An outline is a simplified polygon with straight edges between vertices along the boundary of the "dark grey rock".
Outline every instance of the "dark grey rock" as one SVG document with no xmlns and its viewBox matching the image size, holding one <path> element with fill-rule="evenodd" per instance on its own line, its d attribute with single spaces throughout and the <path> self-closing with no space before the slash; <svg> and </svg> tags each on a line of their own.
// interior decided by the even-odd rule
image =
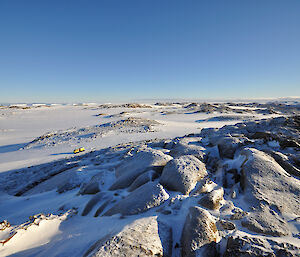
<svg viewBox="0 0 300 257">
<path fill-rule="evenodd" d="M 251 238 L 246 236 L 242 237 L 237 236 L 237 237 L 230 236 L 227 241 L 227 244 L 225 252 L 223 256 L 226 257 L 250 257 L 254 256 L 261 257 L 276 257 L 267 240 L 262 239 L 258 238 Z"/>
</svg>

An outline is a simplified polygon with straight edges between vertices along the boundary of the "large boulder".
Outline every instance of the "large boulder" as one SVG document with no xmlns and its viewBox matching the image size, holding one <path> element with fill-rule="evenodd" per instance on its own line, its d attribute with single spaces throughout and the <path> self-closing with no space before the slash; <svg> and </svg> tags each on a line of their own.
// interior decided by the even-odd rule
<svg viewBox="0 0 300 257">
<path fill-rule="evenodd" d="M 113 190 L 125 188 L 131 185 L 136 178 L 147 170 L 147 168 L 155 166 L 162 166 L 166 165 L 166 163 L 172 159 L 172 157 L 163 153 L 164 152 L 157 150 L 148 148 L 138 152 L 132 156 L 125 159 L 121 165 L 116 168 L 115 172 L 117 179 L 114 184 L 110 188 L 110 190 Z"/>
<path fill-rule="evenodd" d="M 249 205 L 255 208 L 261 204 L 265 205 L 272 206 L 272 209 L 280 213 L 288 213 L 300 216 L 300 181 L 297 179 L 289 175 L 274 159 L 261 151 L 251 148 L 246 148 L 240 152 L 247 158 L 242 166 L 241 175 L 241 185 L 244 191 L 244 196 Z"/>
<path fill-rule="evenodd" d="M 163 153 L 162 151 L 151 148 L 141 148 L 135 153 L 125 158 L 123 162 L 116 168 L 115 173 L 115 174 L 117 178 L 122 176 L 126 173 L 133 172 L 139 170 L 145 170 L 145 168 L 153 166 L 162 166 L 166 165 L 167 162 L 172 159 L 172 157 Z"/>
<path fill-rule="evenodd" d="M 161 256 L 171 257 L 172 253 L 172 231 L 169 226 L 161 222 L 157 221 L 157 217 L 148 217 L 146 218 L 138 219 L 131 224 L 125 227 L 122 231 L 115 235 L 109 235 L 101 239 L 97 242 L 86 252 L 84 256 L 114 257 L 117 256 L 127 257 L 138 256 L 142 257 L 151 256 Z"/>
<path fill-rule="evenodd" d="M 177 157 L 185 155 L 192 155 L 196 157 L 200 160 L 203 161 L 205 148 L 201 146 L 197 145 L 191 145 L 180 143 L 179 143 L 170 151 L 170 155 L 173 157 Z"/>
<path fill-rule="evenodd" d="M 161 204 L 169 198 L 169 194 L 164 190 L 163 186 L 155 182 L 149 182 L 135 190 L 126 197 L 118 202 L 106 212 L 102 215 L 106 216 L 110 216 L 119 213 L 123 215 L 132 215 L 144 212 L 148 210 Z"/>
<path fill-rule="evenodd" d="M 215 244 L 219 237 L 218 232 L 215 221 L 208 211 L 196 206 L 190 208 L 184 225 L 181 238 L 182 252 L 182 257 L 196 257 L 200 253 L 204 256 L 217 256 L 217 252 Z M 205 253 L 205 255 L 202 254 Z"/>
<path fill-rule="evenodd" d="M 164 168 L 162 174 L 160 178 L 160 183 L 165 186 L 168 190 L 178 191 L 184 194 L 189 194 L 191 190 L 193 190 L 197 183 L 207 175 L 207 171 L 204 163 L 199 160 L 196 157 L 189 155 L 185 156 L 182 156 L 174 159 L 168 162 L 168 163 Z"/>
<path fill-rule="evenodd" d="M 233 159 L 235 152 L 237 149 L 241 144 L 241 142 L 239 138 L 237 138 L 229 136 L 224 136 L 226 137 L 221 137 L 217 142 L 218 150 L 219 148 L 219 153 L 221 158 L 228 158 Z"/>
</svg>

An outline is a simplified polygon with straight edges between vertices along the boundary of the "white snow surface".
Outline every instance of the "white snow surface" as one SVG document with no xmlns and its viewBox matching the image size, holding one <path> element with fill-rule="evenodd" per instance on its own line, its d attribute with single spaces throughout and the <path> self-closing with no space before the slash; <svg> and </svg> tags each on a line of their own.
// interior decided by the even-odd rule
<svg viewBox="0 0 300 257">
<path fill-rule="evenodd" d="M 0 108 L 0 172 L 8 174 L 14 170 L 52 162 L 59 159 L 66 159 L 74 156 L 73 150 L 82 146 L 87 150 L 80 155 L 124 143 L 153 139 L 167 139 L 194 133 L 199 133 L 202 128 L 219 128 L 225 125 L 231 125 L 245 120 L 245 113 L 205 113 L 189 111 L 179 104 L 165 106 L 149 104 L 152 108 L 128 108 L 122 107 L 110 108 L 100 107 L 96 104 L 72 105 L 42 105 L 38 104 L 26 109 L 26 105 L 21 105 L 16 108 Z M 81 214 L 86 203 L 90 197 L 89 195 L 77 195 L 78 190 L 71 190 L 61 194 L 52 189 L 50 182 L 45 181 L 40 192 L 38 187 L 24 195 L 16 197 L 0 192 L 0 220 L 8 220 L 12 225 L 11 229 L 0 230 L 0 240 L 7 237 L 7 233 L 14 230 L 19 231 L 7 242 L 0 246 L 0 256 L 75 256 L 82 256 L 88 248 L 100 238 L 106 235 L 118 232 L 138 218 L 131 216 L 121 219 L 118 215 L 96 218 L 90 215 L 84 216 L 78 215 L 68 218 L 68 209 Z M 118 158 L 107 161 L 99 160 L 90 161 L 78 160 L 82 164 L 78 167 L 74 166 L 70 171 L 80 182 L 89 179 L 87 173 L 94 174 L 100 169 L 107 170 L 113 170 L 118 163 Z M 184 203 L 179 214 L 175 216 L 169 216 L 166 222 L 173 228 L 173 242 L 179 241 L 184 219 L 188 211 L 189 206 L 194 203 L 192 198 L 188 203 Z M 29 217 L 43 212 L 46 216 L 40 220 L 39 225 L 31 225 L 25 230 L 19 226 L 27 222 Z M 115 175 L 111 172 L 107 172 L 103 178 L 103 188 L 107 189 L 112 183 Z M 251 113 L 248 120 L 258 120 L 280 115 L 274 114 L 264 114 Z M 139 122 L 129 129 L 126 124 L 115 125 L 129 118 Z M 157 215 L 156 210 L 151 210 L 145 213 L 139 214 L 140 218 Z M 170 192 L 170 197 L 179 198 L 185 197 L 178 193 Z M 238 166 L 242 160 L 235 160 L 229 163 L 232 167 Z M 212 119 L 221 116 L 230 116 L 230 119 Z M 180 256 L 179 250 L 175 250 L 172 256 Z M 73 206 L 84 206 L 78 209 L 72 210 Z M 47 213 L 54 213 L 51 218 L 47 218 Z M 116 198 L 126 196 L 125 192 Z M 24 180 L 31 178 L 23 176 Z M 233 114 L 237 119 L 232 119 Z"/>
<path fill-rule="evenodd" d="M 0 108 L 0 172 L 24 167 L 47 162 L 72 155 L 74 149 L 82 146 L 88 151 L 96 149 L 100 149 L 126 142 L 157 138 L 171 138 L 199 132 L 201 128 L 213 127 L 218 128 L 223 126 L 237 123 L 245 120 L 245 115 L 235 113 L 236 119 L 232 119 L 217 121 L 205 121 L 214 117 L 219 117 L 221 113 L 193 113 L 186 110 L 180 105 L 170 106 L 159 106 L 151 105 L 153 108 L 98 108 L 93 105 L 76 106 L 62 105 L 39 106 L 39 108 L 23 109 Z M 152 130 L 144 133 L 137 129 L 128 133 L 113 129 L 107 130 L 96 137 L 94 136 L 95 130 L 95 126 L 100 126 L 107 123 L 114 123 L 129 118 L 129 117 L 153 120 L 160 124 L 154 125 Z M 29 147 L 27 150 L 22 148 L 40 136 L 58 133 L 55 139 L 42 147 Z M 254 119 L 259 119 L 277 116 L 275 115 L 268 115 L 256 114 Z M 233 113 L 222 115 L 232 117 Z M 249 119 L 253 119 L 253 115 L 249 115 Z M 81 134 L 81 130 L 86 130 Z"/>
</svg>

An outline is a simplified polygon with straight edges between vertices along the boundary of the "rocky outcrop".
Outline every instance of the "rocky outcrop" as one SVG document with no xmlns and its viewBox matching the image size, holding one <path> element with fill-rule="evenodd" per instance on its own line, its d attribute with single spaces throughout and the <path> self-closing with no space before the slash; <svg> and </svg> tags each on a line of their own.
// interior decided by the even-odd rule
<svg viewBox="0 0 300 257">
<path fill-rule="evenodd" d="M 157 179 L 158 175 L 157 172 L 153 170 L 146 171 L 148 172 L 143 173 L 135 179 L 128 189 L 129 192 L 131 192 L 135 190 L 137 188 L 141 186 L 150 181 L 153 181 L 156 177 Z"/>
<path fill-rule="evenodd" d="M 223 188 L 219 188 L 217 189 L 212 191 L 208 193 L 202 198 L 200 199 L 198 203 L 204 207 L 212 210 L 216 210 L 220 209 L 221 205 L 221 201 L 223 200 L 224 191 Z"/>
<path fill-rule="evenodd" d="M 300 181 L 289 175 L 273 158 L 258 150 L 251 148 L 247 148 L 240 153 L 247 157 L 242 167 L 242 173 L 241 184 L 244 190 L 245 199 L 252 207 L 260 206 L 260 204 L 268 205 L 272 205 L 272 208 L 281 213 L 289 213 L 297 215 L 300 215 Z"/>
<path fill-rule="evenodd" d="M 133 172 L 139 170 L 143 170 L 148 167 L 157 166 L 162 166 L 166 165 L 167 162 L 173 158 L 168 155 L 164 154 L 162 151 L 150 148 L 141 148 L 131 155 L 127 156 L 120 165 L 116 168 L 115 173 L 116 177 L 118 178 L 129 172 Z"/>
<path fill-rule="evenodd" d="M 155 182 L 149 182 L 135 190 L 126 197 L 118 202 L 106 212 L 102 215 L 109 216 L 120 213 L 122 215 L 132 215 L 144 212 L 152 208 L 160 205 L 169 198 L 169 194 L 164 190 L 163 186 Z"/>
<path fill-rule="evenodd" d="M 223 256 L 226 257 L 242 257 L 240 256 L 247 257 L 294 257 L 299 256 L 300 249 L 296 246 L 289 243 L 279 243 L 275 241 L 265 239 L 260 237 L 250 236 L 245 235 L 243 236 L 231 236 L 228 238 L 225 252 Z"/>
<path fill-rule="evenodd" d="M 200 160 L 203 161 L 205 148 L 201 146 L 197 145 L 192 145 L 180 143 L 179 143 L 173 148 L 172 148 L 169 154 L 175 158 L 178 157 L 185 155 L 192 155 L 196 157 Z"/>
<path fill-rule="evenodd" d="M 86 194 L 95 194 L 99 192 L 100 191 L 99 187 L 99 183 L 95 181 L 92 181 L 86 184 L 83 184 L 80 189 L 79 194 L 85 195 Z"/>
<path fill-rule="evenodd" d="M 147 148 L 142 150 L 138 152 L 132 156 L 125 158 L 125 159 L 120 166 L 116 168 L 115 172 L 117 179 L 114 184 L 110 188 L 110 190 L 113 190 L 125 188 L 131 185 L 136 178 L 140 175 L 145 172 L 147 168 L 154 166 L 165 166 L 168 161 L 172 159 L 172 157 L 163 153 L 162 151 Z"/>
<path fill-rule="evenodd" d="M 181 238 L 182 252 L 182 257 L 196 257 L 198 253 L 205 253 L 205 256 L 217 256 L 217 251 L 215 247 L 215 243 L 218 239 L 218 232 L 215 221 L 209 212 L 199 207 L 194 206 L 190 208 L 184 225 Z"/>
<path fill-rule="evenodd" d="M 241 223 L 242 225 L 243 226 L 254 232 L 273 236 L 285 236 L 290 234 L 291 233 L 288 226 L 287 222 L 279 215 L 273 210 L 270 210 L 268 206 L 261 205 L 257 212 L 255 211 L 251 213 L 244 218 Z"/>
<path fill-rule="evenodd" d="M 158 222 L 157 217 L 150 217 L 136 220 L 131 224 L 127 226 L 115 235 L 109 235 L 101 239 L 97 242 L 86 252 L 84 256 L 114 257 L 117 256 L 128 257 L 137 256 L 144 257 L 149 256 L 168 257 L 172 257 L 172 231 L 170 227 L 162 222 Z"/>
<path fill-rule="evenodd" d="M 229 136 L 225 136 L 227 137 L 220 137 L 222 138 L 218 139 L 217 144 L 219 151 L 220 157 L 223 158 L 228 158 L 233 159 L 236 149 L 240 146 L 241 142 L 238 138 L 233 137 Z"/>
<path fill-rule="evenodd" d="M 207 174 L 206 168 L 204 163 L 199 160 L 196 157 L 189 155 L 185 156 L 182 156 L 174 159 L 168 162 L 168 163 L 164 168 L 162 174 L 160 178 L 160 183 L 170 190 L 182 192 L 184 194 L 189 194 L 191 190 L 193 190 L 197 183 L 199 181 L 204 178 Z"/>
</svg>

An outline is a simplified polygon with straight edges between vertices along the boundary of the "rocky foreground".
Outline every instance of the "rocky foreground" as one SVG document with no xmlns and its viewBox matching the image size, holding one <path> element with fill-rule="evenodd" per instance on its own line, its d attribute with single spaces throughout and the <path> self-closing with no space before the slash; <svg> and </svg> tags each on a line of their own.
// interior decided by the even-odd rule
<svg viewBox="0 0 300 257">
<path fill-rule="evenodd" d="M 73 192 L 73 197 L 53 210 L 52 215 L 35 215 L 26 223 L 19 225 L 10 225 L 9 220 L 1 222 L 0 233 L 3 250 L 26 227 L 34 226 L 44 219 L 72 220 L 76 216 L 83 220 L 92 217 L 99 219 L 117 218 L 129 222 L 117 231 L 97 235 L 76 255 L 89 256 L 272 256 L 300 256 L 300 116 L 293 116 L 241 123 L 219 129 L 202 129 L 200 133 L 174 139 L 145 141 L 121 145 L 59 161 L 1 174 L 0 179 L 0 191 L 16 197 L 29 197 L 53 190 L 57 190 L 57 196 Z M 60 248 L 56 255 L 64 255 L 64 248 Z M 47 253 L 46 245 L 42 250 Z"/>
</svg>

